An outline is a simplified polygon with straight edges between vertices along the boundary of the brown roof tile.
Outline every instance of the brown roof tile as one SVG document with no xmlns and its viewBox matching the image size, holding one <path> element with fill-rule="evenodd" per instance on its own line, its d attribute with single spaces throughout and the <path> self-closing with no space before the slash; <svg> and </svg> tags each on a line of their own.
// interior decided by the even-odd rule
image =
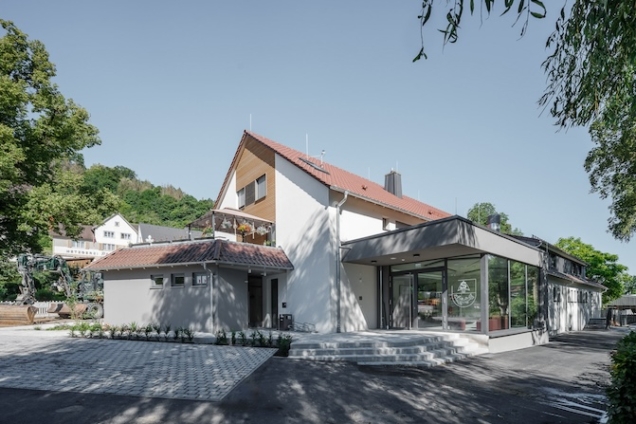
<svg viewBox="0 0 636 424">
<path fill-rule="evenodd" d="M 385 190 L 383 186 L 364 178 L 324 162 L 321 163 L 312 158 L 308 159 L 313 163 L 326 171 L 324 172 L 306 162 L 306 154 L 249 131 L 245 131 L 245 134 L 238 149 L 224 183 L 224 188 L 238 159 L 241 148 L 245 143 L 245 137 L 248 136 L 268 147 L 301 169 L 332 189 L 343 191 L 348 191 L 350 195 L 381 204 L 386 207 L 419 217 L 425 220 L 433 220 L 451 216 L 450 214 L 434 207 L 407 196 L 398 197 Z"/>
<path fill-rule="evenodd" d="M 269 268 L 288 269 L 293 269 L 293 266 L 282 249 L 223 240 L 201 240 L 170 243 L 142 244 L 117 250 L 108 255 L 93 262 L 86 268 L 97 270 L 111 270 L 174 265 L 206 262 L 211 263 L 215 262 L 220 263 Z"/>
</svg>

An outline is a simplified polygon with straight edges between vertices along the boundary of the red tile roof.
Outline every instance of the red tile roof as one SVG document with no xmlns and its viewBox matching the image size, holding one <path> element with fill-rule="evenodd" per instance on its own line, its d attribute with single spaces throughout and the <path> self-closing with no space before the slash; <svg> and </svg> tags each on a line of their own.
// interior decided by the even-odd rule
<svg viewBox="0 0 636 424">
<path fill-rule="evenodd" d="M 198 263 L 202 262 L 235 265 L 251 266 L 257 268 L 294 269 L 283 249 L 251 244 L 232 242 L 224 240 L 197 240 L 180 242 L 148 244 L 140 244 L 114 251 L 109 255 L 93 262 L 85 268 L 96 270 L 113 270 Z"/>
<path fill-rule="evenodd" d="M 223 186 L 224 189 L 235 166 L 241 149 L 244 145 L 246 135 L 266 146 L 327 186 L 337 191 L 348 191 L 350 195 L 379 204 L 385 207 L 413 215 L 425 220 L 433 220 L 451 216 L 450 214 L 407 196 L 398 197 L 385 190 L 383 186 L 364 178 L 324 162 L 321 163 L 312 157 L 308 158 L 315 166 L 307 164 L 306 154 L 249 131 L 245 131 L 244 136 L 238 149 Z M 317 168 L 322 168 L 325 172 Z"/>
</svg>

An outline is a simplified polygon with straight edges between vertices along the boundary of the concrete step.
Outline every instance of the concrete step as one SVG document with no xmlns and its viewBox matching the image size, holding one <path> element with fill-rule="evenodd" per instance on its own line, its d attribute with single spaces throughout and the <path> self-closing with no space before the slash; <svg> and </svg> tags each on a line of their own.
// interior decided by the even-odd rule
<svg viewBox="0 0 636 424">
<path fill-rule="evenodd" d="M 390 347 L 381 347 L 351 348 L 346 347 L 336 348 L 301 349 L 295 348 L 290 351 L 290 356 L 295 357 L 334 356 L 340 355 L 349 356 L 355 355 L 384 356 L 411 354 L 417 354 L 429 352 L 441 352 L 445 354 L 457 353 L 467 353 L 477 348 L 477 345 L 465 344 L 454 345 L 448 342 L 442 342 L 416 346 Z"/>
<path fill-rule="evenodd" d="M 341 348 L 364 348 L 387 347 L 398 347 L 417 346 L 430 343 L 437 343 L 450 340 L 455 340 L 458 338 L 441 335 L 439 336 L 424 336 L 419 338 L 400 341 L 374 341 L 370 340 L 345 342 L 304 342 L 300 341 L 292 343 L 292 349 L 318 349 Z"/>
<path fill-rule="evenodd" d="M 361 365 L 394 365 L 427 367 L 452 362 L 488 352 L 486 348 L 481 347 L 471 339 L 458 334 L 448 333 L 437 335 L 431 335 L 403 340 L 374 340 L 309 342 L 293 343 L 289 354 L 289 358 L 303 359 L 319 361 L 344 361 L 355 362 Z"/>
</svg>

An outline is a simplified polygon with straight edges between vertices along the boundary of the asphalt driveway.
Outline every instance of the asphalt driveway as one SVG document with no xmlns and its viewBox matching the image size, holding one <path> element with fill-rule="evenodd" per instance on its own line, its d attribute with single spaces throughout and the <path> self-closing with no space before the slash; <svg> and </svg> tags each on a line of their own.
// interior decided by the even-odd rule
<svg viewBox="0 0 636 424">
<path fill-rule="evenodd" d="M 61 392 L 55 387 L 44 391 L 0 387 L 0 423 L 40 423 L 44 420 L 49 424 L 74 422 L 111 423 L 391 423 L 596 423 L 605 408 L 603 388 L 608 384 L 609 352 L 624 334 L 617 330 L 581 332 L 559 337 L 548 345 L 500 354 L 489 354 L 445 366 L 425 369 L 401 367 L 363 367 L 346 363 L 323 363 L 274 357 L 266 361 L 219 401 L 202 401 L 158 398 L 147 395 L 96 393 Z M 98 349 L 112 341 L 96 341 L 94 349 Z M 3 366 L 15 356 L 0 357 Z M 0 352 L 5 342 L 0 338 Z M 23 367 L 24 376 L 30 371 Z M 90 349 L 83 354 L 91 356 Z M 205 367 L 197 372 L 206 373 Z"/>
</svg>

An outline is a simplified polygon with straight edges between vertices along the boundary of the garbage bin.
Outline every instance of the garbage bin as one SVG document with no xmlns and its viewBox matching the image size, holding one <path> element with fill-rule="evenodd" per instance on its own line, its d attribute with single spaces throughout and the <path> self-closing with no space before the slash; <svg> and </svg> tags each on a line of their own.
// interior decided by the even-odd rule
<svg viewBox="0 0 636 424">
<path fill-rule="evenodd" d="M 279 319 L 279 324 L 278 329 L 282 331 L 287 331 L 291 329 L 293 324 L 293 321 L 292 314 L 280 314 Z"/>
</svg>

